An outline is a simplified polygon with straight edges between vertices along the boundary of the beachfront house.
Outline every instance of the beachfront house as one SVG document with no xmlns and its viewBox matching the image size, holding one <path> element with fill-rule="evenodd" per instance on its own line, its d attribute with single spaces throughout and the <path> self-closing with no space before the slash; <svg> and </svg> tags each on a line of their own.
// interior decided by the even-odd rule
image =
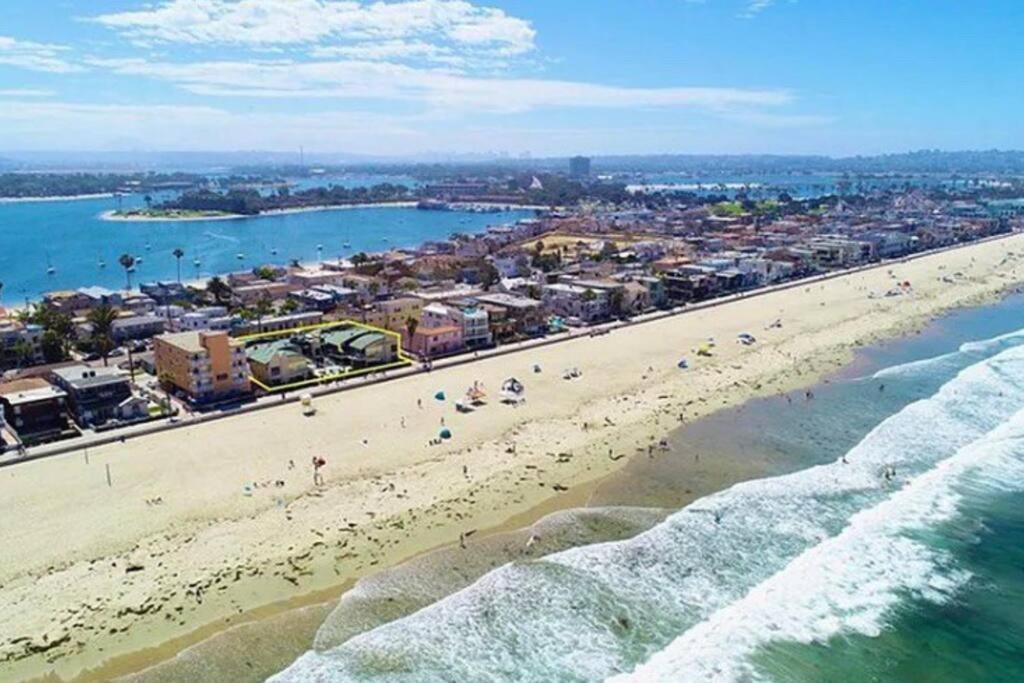
<svg viewBox="0 0 1024 683">
<path fill-rule="evenodd" d="M 146 417 L 146 402 L 133 396 L 128 374 L 118 368 L 108 367 L 93 368 L 81 364 L 55 369 L 51 373 L 51 381 L 67 394 L 71 414 L 76 423 L 82 428 L 95 428 L 115 420 L 129 421 Z"/>
<path fill-rule="evenodd" d="M 449 325 L 461 327 L 463 344 L 466 348 L 473 349 L 487 347 L 493 343 L 486 309 L 480 306 L 469 304 L 451 304 L 431 303 L 423 308 L 421 322 L 426 327 L 441 327 Z"/>
<path fill-rule="evenodd" d="M 230 337 L 226 331 L 203 331 L 166 334 L 154 338 L 154 355 L 158 376 L 162 383 L 179 391 L 195 404 L 206 404 L 236 398 L 250 394 L 249 368 L 243 343 Z"/>
<path fill-rule="evenodd" d="M 572 323 L 589 324 L 606 320 L 611 316 L 611 304 L 608 290 L 591 288 L 575 284 L 563 283 L 545 285 L 542 289 L 542 299 L 545 305 L 552 313 L 563 318 Z"/>
<path fill-rule="evenodd" d="M 546 331 L 546 313 L 542 302 L 528 297 L 507 293 L 486 293 L 474 297 L 475 301 L 488 310 L 489 322 L 493 339 L 503 341 L 512 339 L 538 336 Z"/>
<path fill-rule="evenodd" d="M 67 409 L 67 393 L 41 378 L 28 378 L 0 384 L 0 405 L 7 428 L 13 432 L 21 443 L 27 446 L 60 438 L 73 432 L 68 422 Z"/>
<path fill-rule="evenodd" d="M 361 327 L 351 327 L 323 332 L 319 337 L 320 350 L 330 360 L 341 365 L 357 368 L 365 368 L 395 362 L 398 358 L 398 339 L 393 335 L 378 332 Z"/>
<path fill-rule="evenodd" d="M 312 373 L 309 360 L 298 346 L 288 339 L 271 341 L 253 344 L 246 348 L 246 355 L 252 376 L 261 383 L 268 386 L 280 386 L 308 379 Z"/>
<path fill-rule="evenodd" d="M 412 337 L 407 339 L 408 349 L 422 358 L 433 358 L 458 352 L 464 348 L 462 337 L 461 328 L 455 325 L 445 325 L 433 327 L 422 325 L 418 325 Z"/>
</svg>

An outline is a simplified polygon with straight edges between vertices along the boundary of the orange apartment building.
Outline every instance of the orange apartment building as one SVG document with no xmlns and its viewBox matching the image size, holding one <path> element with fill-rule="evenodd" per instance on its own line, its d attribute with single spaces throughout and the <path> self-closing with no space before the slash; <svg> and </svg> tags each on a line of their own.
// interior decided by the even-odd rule
<svg viewBox="0 0 1024 683">
<path fill-rule="evenodd" d="M 249 368 L 244 344 L 230 337 L 226 331 L 202 331 L 160 335 L 154 338 L 155 363 L 158 375 L 161 379 L 187 394 L 194 403 L 207 403 L 244 395 L 250 392 Z"/>
</svg>

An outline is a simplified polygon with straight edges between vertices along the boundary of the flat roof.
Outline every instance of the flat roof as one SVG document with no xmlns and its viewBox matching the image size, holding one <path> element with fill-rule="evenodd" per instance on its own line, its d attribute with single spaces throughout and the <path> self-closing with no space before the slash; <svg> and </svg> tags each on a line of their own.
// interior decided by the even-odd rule
<svg viewBox="0 0 1024 683">
<path fill-rule="evenodd" d="M 175 333 L 157 335 L 156 339 L 160 340 L 189 353 L 199 353 L 207 350 L 201 345 L 199 332 L 191 331 Z"/>
<path fill-rule="evenodd" d="M 85 388 L 107 384 L 125 382 L 128 378 L 124 372 L 116 368 L 107 367 L 103 368 L 94 368 L 83 365 L 76 365 L 52 370 L 53 374 L 76 388 Z"/>
<path fill-rule="evenodd" d="M 39 401 L 67 397 L 65 392 L 41 378 L 28 378 L 0 384 L 0 394 L 10 405 L 19 405 Z"/>
</svg>

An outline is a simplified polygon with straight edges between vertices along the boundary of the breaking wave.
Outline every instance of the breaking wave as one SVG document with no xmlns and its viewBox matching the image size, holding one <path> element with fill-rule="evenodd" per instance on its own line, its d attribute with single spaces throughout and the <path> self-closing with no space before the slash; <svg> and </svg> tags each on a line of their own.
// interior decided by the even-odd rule
<svg viewBox="0 0 1024 683">
<path fill-rule="evenodd" d="M 1001 351 L 960 371 L 928 398 L 912 403 L 877 426 L 840 460 L 789 475 L 739 484 L 688 506 L 655 527 L 628 540 L 592 545 L 506 564 L 463 589 L 408 616 L 364 632 L 325 652 L 308 652 L 273 681 L 463 681 L 467 680 L 592 681 L 621 676 L 621 680 L 724 680 L 756 677 L 750 657 L 761 646 L 774 641 L 820 642 L 842 632 L 878 633 L 893 606 L 910 598 L 945 601 L 970 577 L 957 566 L 955 554 L 928 539 L 937 527 L 957 516 L 961 498 L 1016 488 L 1024 482 L 1024 347 L 1003 348 L 1004 341 L 990 340 Z"/>
</svg>

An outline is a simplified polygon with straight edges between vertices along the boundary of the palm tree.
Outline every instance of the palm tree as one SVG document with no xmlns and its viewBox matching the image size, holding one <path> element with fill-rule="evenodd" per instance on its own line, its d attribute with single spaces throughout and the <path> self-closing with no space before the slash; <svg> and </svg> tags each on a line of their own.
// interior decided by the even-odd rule
<svg viewBox="0 0 1024 683">
<path fill-rule="evenodd" d="M 273 312 L 272 302 L 269 296 L 265 292 L 257 301 L 254 307 L 253 312 L 257 320 L 258 332 L 262 334 L 263 330 L 262 320 L 265 316 Z"/>
<path fill-rule="evenodd" d="M 119 264 L 124 268 L 126 274 L 127 290 L 131 291 L 131 277 L 136 261 L 135 257 L 126 253 L 120 256 L 118 260 Z"/>
<path fill-rule="evenodd" d="M 186 253 L 180 248 L 175 248 L 172 254 L 176 260 L 177 272 L 177 280 L 180 285 L 181 282 L 181 260 Z"/>
<path fill-rule="evenodd" d="M 214 276 L 209 281 L 206 288 L 208 293 L 214 297 L 215 302 L 222 305 L 231 298 L 232 292 L 231 287 L 222 279 L 218 276 Z"/>
<path fill-rule="evenodd" d="M 409 316 L 406 320 L 406 329 L 408 336 L 406 346 L 411 348 L 412 341 L 419 324 L 419 320 L 413 316 Z"/>
<path fill-rule="evenodd" d="M 92 339 L 95 349 L 101 354 L 105 366 L 107 366 L 110 352 L 115 346 L 113 338 L 113 323 L 118 317 L 118 312 L 106 302 L 89 311 L 87 319 L 93 326 Z"/>
</svg>

